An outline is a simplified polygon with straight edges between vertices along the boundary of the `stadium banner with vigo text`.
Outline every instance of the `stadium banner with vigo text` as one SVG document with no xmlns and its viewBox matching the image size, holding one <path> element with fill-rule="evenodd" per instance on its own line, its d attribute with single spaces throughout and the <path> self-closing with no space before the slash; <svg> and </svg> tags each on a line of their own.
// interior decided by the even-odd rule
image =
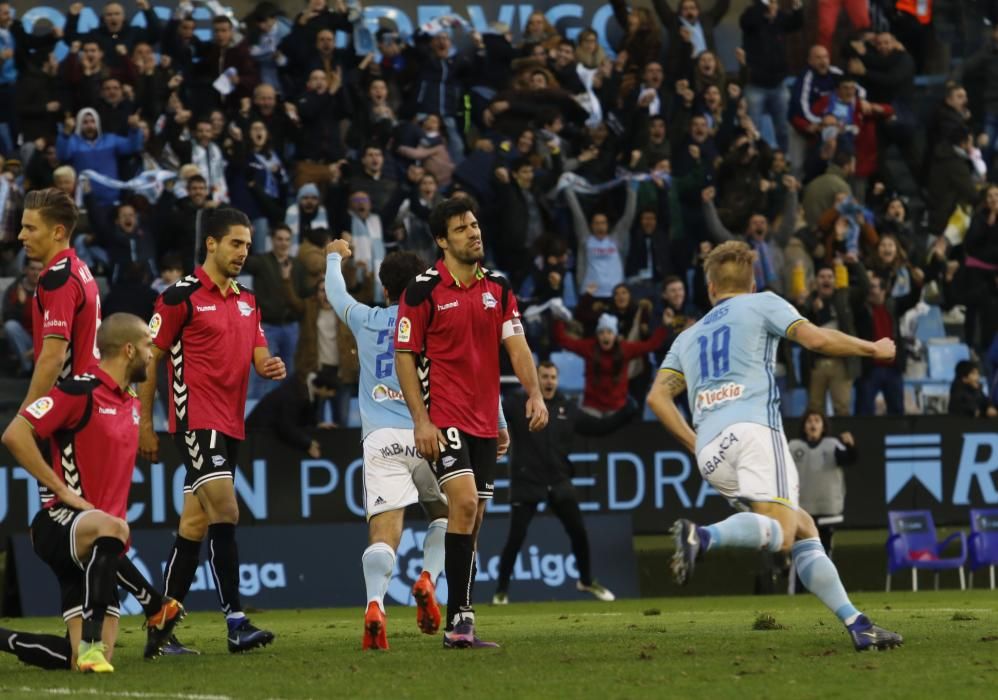
<svg viewBox="0 0 998 700">
<path fill-rule="evenodd" d="M 592 27 L 608 46 L 614 44 L 621 34 L 609 3 L 586 0 L 578 2 L 561 2 L 554 0 L 533 3 L 491 2 L 419 2 L 415 0 L 383 0 L 379 2 L 364 2 L 363 22 L 372 32 L 383 26 L 395 29 L 403 36 L 411 36 L 423 25 L 441 17 L 457 15 L 476 31 L 486 32 L 496 23 L 505 24 L 517 37 L 533 11 L 540 11 L 566 37 L 574 39 L 583 28 Z M 12 5 L 30 32 L 35 21 L 44 18 L 56 26 L 63 27 L 67 11 L 74 0 L 49 0 L 43 3 L 13 0 Z M 194 0 L 192 4 L 199 35 L 206 40 L 210 37 L 210 20 L 217 8 L 223 8 L 238 20 L 246 17 L 256 5 L 256 0 L 232 0 L 217 2 Z M 81 13 L 80 30 L 85 31 L 97 26 L 101 9 L 105 2 L 86 3 Z M 150 4 L 162 22 L 168 21 L 175 11 L 176 3 L 151 0 Z M 136 10 L 134 0 L 124 0 L 120 3 L 125 9 L 127 21 L 144 27 L 145 19 Z M 290 22 L 304 6 L 303 2 L 277 2 Z"/>
<path fill-rule="evenodd" d="M 366 597 L 360 561 L 367 544 L 367 526 L 361 522 L 341 524 L 257 527 L 239 534 L 240 570 L 240 593 L 244 605 L 264 609 L 363 606 Z M 575 589 L 579 573 L 567 537 L 555 517 L 537 517 L 513 568 L 510 591 L 517 601 L 582 600 L 590 596 Z M 630 517 L 623 515 L 595 515 L 586 518 L 595 576 L 619 597 L 636 598 L 639 593 Z M 59 594 L 55 578 L 33 551 L 27 535 L 16 535 L 13 549 L 23 616 L 58 615 Z M 426 520 L 414 518 L 406 523 L 386 600 L 389 604 L 414 605 L 411 590 L 421 571 Z M 158 586 L 161 580 L 174 535 L 164 530 L 135 530 L 129 554 L 138 569 Z M 498 573 L 499 558 L 507 532 L 505 523 L 497 522 L 483 528 L 479 543 L 476 589 L 480 601 L 492 598 Z M 190 610 L 218 610 L 218 598 L 204 553 L 185 606 Z M 131 596 L 121 606 L 125 614 L 138 614 L 142 609 Z M 447 597 L 446 577 L 440 576 L 437 596 L 443 603 Z"/>
<path fill-rule="evenodd" d="M 884 528 L 888 509 L 932 509 L 937 523 L 951 525 L 967 524 L 969 507 L 998 506 L 998 423 L 992 420 L 928 416 L 900 418 L 835 419 L 833 432 L 851 431 L 859 451 L 859 463 L 846 469 L 847 491 L 844 528 Z M 703 522 L 727 517 L 729 504 L 702 480 L 695 460 L 657 424 L 637 422 L 608 437 L 577 439 L 570 457 L 575 469 L 574 480 L 584 513 L 624 513 L 632 518 L 636 533 L 664 533 L 676 518 L 687 517 Z M 267 435 L 250 435 L 242 445 L 235 482 L 243 525 L 297 525 L 364 521 L 361 448 L 359 430 L 316 431 L 322 454 L 316 459 Z M 175 528 L 182 504 L 184 468 L 170 436 L 162 435 L 159 463 L 139 462 L 134 472 L 128 519 L 135 530 Z M 12 534 L 26 531 L 40 504 L 34 479 L 0 446 L 0 545 Z M 509 485 L 506 466 L 500 465 L 495 500 L 489 503 L 487 520 L 500 522 L 509 515 Z M 797 422 L 787 422 L 786 433 L 792 437 L 798 434 Z"/>
</svg>

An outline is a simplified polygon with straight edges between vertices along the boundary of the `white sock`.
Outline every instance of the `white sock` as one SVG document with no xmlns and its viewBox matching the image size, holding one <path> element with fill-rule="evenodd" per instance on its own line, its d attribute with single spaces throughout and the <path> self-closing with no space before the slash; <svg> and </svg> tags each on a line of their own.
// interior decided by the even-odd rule
<svg viewBox="0 0 998 700">
<path fill-rule="evenodd" d="M 447 525 L 447 518 L 437 518 L 430 523 L 423 543 L 423 570 L 429 573 L 431 581 L 435 584 L 444 567 L 445 553 L 445 537 Z"/>
<path fill-rule="evenodd" d="M 362 562 L 368 603 L 376 601 L 383 612 L 384 610 L 384 598 L 394 569 L 396 556 L 394 550 L 386 543 L 381 542 L 370 545 L 362 554 Z"/>
</svg>

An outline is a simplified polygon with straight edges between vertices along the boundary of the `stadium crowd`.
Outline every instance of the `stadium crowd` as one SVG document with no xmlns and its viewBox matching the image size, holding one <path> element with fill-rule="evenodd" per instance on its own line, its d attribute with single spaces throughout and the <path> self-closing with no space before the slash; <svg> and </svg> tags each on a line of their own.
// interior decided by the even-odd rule
<svg viewBox="0 0 998 700">
<path fill-rule="evenodd" d="M 585 411 L 600 417 L 640 405 L 649 386 L 651 349 L 659 360 L 675 336 L 709 309 L 701 262 L 713 246 L 728 240 L 746 240 L 756 252 L 756 288 L 781 294 L 812 322 L 869 338 L 892 337 L 901 351 L 892 363 L 782 353 L 784 387 L 805 389 L 809 409 L 859 415 L 920 410 L 904 399 L 904 379 L 925 376 L 930 335 L 955 335 L 968 346 L 993 401 L 998 353 L 998 88 L 998 26 L 974 55 L 954 68 L 924 113 L 915 80 L 926 65 L 932 23 L 917 2 L 823 2 L 815 13 L 800 0 L 753 0 L 736 20 L 741 33 L 737 70 L 727 70 L 717 52 L 715 30 L 730 9 L 730 0 L 653 0 L 651 9 L 611 0 L 618 31 L 606 37 L 586 28 L 569 40 L 538 11 L 516 30 L 496 22 L 480 34 L 458 15 L 438 18 L 405 37 L 385 19 L 373 35 L 364 28 L 359 4 L 309 0 L 293 18 L 266 0 L 240 21 L 225 12 L 198 26 L 190 3 L 181 2 L 167 22 L 137 0 L 144 22 L 134 23 L 117 2 L 102 6 L 98 28 L 79 31 L 82 3 L 73 4 L 62 29 L 40 20 L 27 29 L 0 1 L 0 226 L 0 276 L 14 278 L 2 297 L 8 374 L 31 374 L 31 301 L 42 265 L 25 259 L 17 239 L 25 192 L 54 185 L 78 199 L 84 212 L 73 246 L 103 284 L 103 314 L 126 310 L 148 320 L 157 293 L 193 270 L 203 245 L 202 217 L 221 203 L 243 210 L 253 222 L 253 255 L 244 268 L 259 299 L 270 351 L 285 358 L 293 381 L 316 372 L 335 392 L 333 419 L 344 425 L 359 377 L 356 345 L 323 294 L 326 242 L 349 238 L 354 253 L 343 268 L 349 291 L 367 303 L 383 302 L 376 272 L 387 253 L 398 248 L 437 257 L 427 218 L 434 203 L 459 190 L 478 200 L 490 265 L 506 274 L 517 290 L 531 346 L 543 360 L 564 349 L 585 358 Z M 54 50 L 61 41 L 69 50 L 60 62 Z M 835 32 L 841 8 L 849 28 Z"/>
</svg>

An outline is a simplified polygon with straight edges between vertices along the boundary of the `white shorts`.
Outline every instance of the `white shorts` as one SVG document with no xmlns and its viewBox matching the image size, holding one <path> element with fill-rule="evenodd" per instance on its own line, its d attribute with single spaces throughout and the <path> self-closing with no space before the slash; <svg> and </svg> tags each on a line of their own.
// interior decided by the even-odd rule
<svg viewBox="0 0 998 700">
<path fill-rule="evenodd" d="M 401 509 L 418 502 L 438 502 L 446 504 L 446 500 L 429 465 L 416 451 L 413 429 L 382 428 L 371 432 L 363 441 L 365 507 L 368 519 L 380 513 Z"/>
<path fill-rule="evenodd" d="M 799 481 L 796 467 L 783 432 L 760 424 L 744 422 L 731 425 L 700 450 L 697 455 L 698 467 L 704 479 L 736 508 L 743 509 L 751 502 L 776 502 L 797 509 L 799 501 Z"/>
</svg>

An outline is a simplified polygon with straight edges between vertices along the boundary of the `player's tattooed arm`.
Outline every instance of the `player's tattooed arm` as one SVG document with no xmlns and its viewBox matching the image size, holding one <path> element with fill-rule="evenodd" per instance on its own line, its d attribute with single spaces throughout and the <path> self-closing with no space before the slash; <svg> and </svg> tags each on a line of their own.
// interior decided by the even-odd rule
<svg viewBox="0 0 998 700">
<path fill-rule="evenodd" d="M 684 376 L 680 373 L 669 369 L 664 369 L 659 371 L 651 391 L 648 396 L 647 403 L 668 431 L 681 442 L 688 451 L 695 455 L 696 435 L 676 406 L 675 397 L 687 389 Z"/>
</svg>

